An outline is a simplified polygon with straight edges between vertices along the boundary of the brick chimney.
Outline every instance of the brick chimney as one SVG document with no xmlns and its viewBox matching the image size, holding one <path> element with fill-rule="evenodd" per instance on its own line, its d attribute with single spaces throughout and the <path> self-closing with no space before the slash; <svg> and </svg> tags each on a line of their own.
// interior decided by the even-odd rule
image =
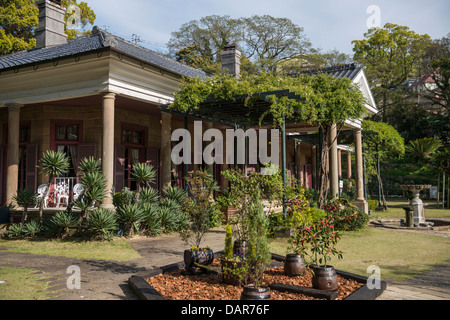
<svg viewBox="0 0 450 320">
<path fill-rule="evenodd" d="M 227 73 L 232 75 L 236 77 L 238 77 L 240 73 L 240 69 L 241 63 L 240 61 L 241 57 L 241 52 L 237 49 L 237 45 L 233 44 L 233 45 L 226 46 L 224 47 L 224 51 L 221 52 L 222 66 L 222 73 Z"/>
<path fill-rule="evenodd" d="M 38 0 L 37 4 L 39 11 L 39 25 L 36 31 L 36 38 L 37 48 L 41 48 L 59 45 L 63 44 L 67 42 L 67 36 L 64 31 L 65 21 L 64 17 L 66 12 L 65 8 L 61 6 L 61 1 L 53 0 Z"/>
</svg>

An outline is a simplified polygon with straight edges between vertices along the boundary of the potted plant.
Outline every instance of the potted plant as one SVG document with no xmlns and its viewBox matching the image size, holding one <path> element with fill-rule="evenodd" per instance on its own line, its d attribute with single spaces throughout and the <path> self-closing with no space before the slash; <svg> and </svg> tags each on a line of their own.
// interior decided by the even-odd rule
<svg viewBox="0 0 450 320">
<path fill-rule="evenodd" d="M 233 249 L 232 230 L 231 226 L 228 222 L 226 229 L 225 242 L 225 248 L 224 253 L 220 260 L 221 266 L 222 279 L 224 283 L 235 285 L 240 285 L 242 282 L 244 277 L 247 273 L 247 269 L 244 264 L 245 263 L 243 254 L 236 254 Z"/>
<path fill-rule="evenodd" d="M 248 272 L 240 300 L 251 300 L 255 299 L 262 300 L 266 300 L 270 299 L 270 289 L 262 284 L 263 274 L 267 266 L 270 262 L 271 258 L 267 237 L 268 231 L 268 222 L 264 212 L 264 207 L 259 197 L 259 191 L 258 188 L 252 196 L 249 213 L 249 229 L 250 249 L 245 258 L 246 262 L 247 262 Z"/>
<path fill-rule="evenodd" d="M 182 199 L 181 204 L 182 210 L 189 218 L 190 226 L 180 231 L 180 235 L 185 244 L 191 245 L 191 249 L 184 251 L 184 259 L 186 268 L 193 271 L 194 267 L 206 266 L 212 263 L 214 259 L 213 251 L 207 247 L 202 249 L 201 244 L 205 235 L 213 225 L 213 218 L 217 213 L 217 205 L 213 200 L 213 193 L 218 190 L 218 186 L 212 175 L 205 171 L 191 171 L 186 179 L 188 185 L 189 197 Z"/>
<path fill-rule="evenodd" d="M 335 247 L 340 238 L 340 235 L 338 231 L 334 230 L 334 218 L 328 217 L 315 223 L 311 226 L 305 226 L 301 233 L 304 235 L 304 241 L 310 245 L 311 259 L 310 269 L 312 272 L 312 286 L 316 289 L 334 291 L 338 289 L 338 282 L 336 270 L 330 265 L 328 263 L 331 259 L 331 257 L 337 255 L 339 259 L 342 259 L 342 252 L 337 250 Z"/>
</svg>

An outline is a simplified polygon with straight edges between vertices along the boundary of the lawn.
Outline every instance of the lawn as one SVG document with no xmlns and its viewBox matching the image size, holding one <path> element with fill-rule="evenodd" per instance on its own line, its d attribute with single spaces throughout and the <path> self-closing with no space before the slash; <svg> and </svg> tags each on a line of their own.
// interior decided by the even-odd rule
<svg viewBox="0 0 450 320">
<path fill-rule="evenodd" d="M 361 275 L 366 275 L 368 267 L 374 265 L 381 268 L 382 279 L 395 282 L 403 280 L 431 269 L 437 265 L 450 260 L 450 239 L 401 230 L 389 229 L 367 228 L 361 231 L 343 233 L 341 240 L 338 245 L 338 249 L 343 251 L 344 260 L 333 259 L 332 263 L 336 268 Z M 395 200 L 388 202 L 388 211 L 375 211 L 370 219 L 405 218 L 405 213 L 402 207 L 408 204 L 408 200 Z M 438 208 L 431 202 L 425 210 L 426 217 L 433 218 L 450 217 L 450 210 Z M 274 253 L 286 254 L 286 240 L 275 239 L 271 241 L 271 248 Z"/>
<path fill-rule="evenodd" d="M 129 241 L 125 239 L 118 239 L 109 242 L 101 241 L 74 241 L 52 240 L 4 240 L 0 239 L 0 246 L 8 247 L 8 251 L 22 253 L 26 253 L 38 255 L 43 255 L 67 257 L 86 259 L 111 260 L 118 261 L 126 261 L 139 258 L 141 257 L 136 251 L 132 249 Z"/>
<path fill-rule="evenodd" d="M 12 268 L 0 267 L 0 300 L 46 300 L 50 297 L 46 293 L 47 283 L 39 281 L 40 277 L 35 270 L 16 268 Z"/>
</svg>

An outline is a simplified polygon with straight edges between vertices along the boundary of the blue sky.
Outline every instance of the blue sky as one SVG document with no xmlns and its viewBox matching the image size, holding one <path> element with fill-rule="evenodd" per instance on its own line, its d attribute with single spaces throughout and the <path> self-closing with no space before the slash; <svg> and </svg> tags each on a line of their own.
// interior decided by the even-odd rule
<svg viewBox="0 0 450 320">
<path fill-rule="evenodd" d="M 429 35 L 434 39 L 443 37 L 450 32 L 450 0 L 444 0 L 293 0 L 170 0 L 166 1 L 148 0 L 83 0 L 88 3 L 97 15 L 96 25 L 122 37 L 131 40 L 133 34 L 137 34 L 144 41 L 142 45 L 154 50 L 166 52 L 165 46 L 169 40 L 173 31 L 177 31 L 182 24 L 209 15 L 228 15 L 233 18 L 246 17 L 268 14 L 272 16 L 288 18 L 298 25 L 304 28 L 304 33 L 310 40 L 314 48 L 320 48 L 324 51 L 335 49 L 352 55 L 352 40 L 363 39 L 363 34 L 368 30 L 367 21 L 372 21 L 373 12 L 367 13 L 367 9 L 372 5 L 378 6 L 380 10 L 380 22 L 382 26 L 388 22 L 407 26 L 416 33 Z"/>
</svg>

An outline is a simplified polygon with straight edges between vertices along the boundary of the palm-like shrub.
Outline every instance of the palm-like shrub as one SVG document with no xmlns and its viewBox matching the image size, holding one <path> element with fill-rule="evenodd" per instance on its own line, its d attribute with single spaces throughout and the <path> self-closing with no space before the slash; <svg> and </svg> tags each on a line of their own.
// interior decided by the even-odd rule
<svg viewBox="0 0 450 320">
<path fill-rule="evenodd" d="M 4 236 L 5 238 L 10 239 L 19 239 L 24 237 L 24 226 L 21 222 L 20 224 L 14 224 L 10 225 L 7 231 Z"/>
<path fill-rule="evenodd" d="M 41 222 L 43 218 L 43 212 L 44 200 L 48 194 L 49 190 L 50 190 L 50 186 L 54 178 L 67 172 L 70 165 L 69 160 L 64 152 L 58 151 L 57 152 L 53 151 L 46 151 L 43 155 L 39 162 L 38 167 L 42 169 L 43 173 L 48 177 L 48 187 L 45 195 L 41 198 L 39 213 Z"/>
<path fill-rule="evenodd" d="M 26 188 L 28 189 L 19 189 L 13 199 L 19 206 L 23 207 L 24 211 L 23 210 L 22 221 L 23 223 L 27 222 L 28 216 L 28 208 L 35 205 L 37 200 L 36 194 L 34 190 L 30 189 Z"/>
<path fill-rule="evenodd" d="M 155 235 L 153 236 L 160 235 L 163 231 L 163 226 L 161 222 L 161 214 L 159 205 L 155 203 L 145 203 L 141 204 L 144 215 L 144 222 L 143 220 L 145 232 L 150 235 Z"/>
<path fill-rule="evenodd" d="M 84 192 L 73 204 L 81 210 L 82 219 L 86 218 L 90 209 L 93 207 L 94 203 L 102 202 L 107 193 L 106 186 L 107 185 L 106 178 L 102 172 L 101 167 L 101 163 L 99 160 L 92 157 L 81 159 L 79 169 L 82 173 L 80 181 L 84 188 Z"/>
<path fill-rule="evenodd" d="M 145 218 L 144 212 L 141 207 L 137 204 L 133 204 L 129 205 L 128 204 L 121 207 L 117 209 L 117 218 L 118 222 L 122 224 L 126 232 L 129 236 L 133 236 L 135 231 L 139 231 L 140 225 L 144 220 Z"/>
<path fill-rule="evenodd" d="M 434 152 L 436 152 L 442 145 L 441 141 L 437 139 L 431 138 L 421 138 L 423 139 L 418 139 L 410 142 L 410 144 L 406 146 L 406 150 L 409 154 L 413 156 L 418 160 L 422 161 L 430 159 Z"/>
<path fill-rule="evenodd" d="M 79 218 L 75 214 L 64 211 L 60 211 L 51 219 L 49 229 L 53 235 L 63 237 L 69 234 L 69 229 L 79 226 Z"/>
<path fill-rule="evenodd" d="M 26 237 L 34 237 L 41 232 L 42 228 L 41 223 L 35 220 L 31 220 L 33 221 L 28 222 L 23 225 L 23 235 Z"/>
<path fill-rule="evenodd" d="M 88 229 L 94 236 L 99 236 L 104 239 L 108 239 L 112 237 L 113 233 L 118 230 L 118 225 L 115 213 L 111 210 L 100 208 L 90 213 L 86 221 Z"/>
<path fill-rule="evenodd" d="M 172 199 L 180 203 L 186 196 L 186 191 L 183 189 L 177 186 L 171 186 L 164 190 L 164 197 L 170 199 Z"/>
<path fill-rule="evenodd" d="M 146 203 L 151 204 L 156 203 L 160 200 L 159 191 L 153 188 L 149 187 L 145 187 L 140 190 L 139 201 L 139 202 L 144 204 Z"/>
<path fill-rule="evenodd" d="M 142 186 L 148 186 L 155 181 L 156 174 L 156 170 L 150 165 L 146 163 L 137 163 L 133 165 L 132 169 L 131 174 L 134 179 L 136 179 L 137 184 L 136 199 L 136 203 L 139 201 L 140 193 Z"/>
</svg>

